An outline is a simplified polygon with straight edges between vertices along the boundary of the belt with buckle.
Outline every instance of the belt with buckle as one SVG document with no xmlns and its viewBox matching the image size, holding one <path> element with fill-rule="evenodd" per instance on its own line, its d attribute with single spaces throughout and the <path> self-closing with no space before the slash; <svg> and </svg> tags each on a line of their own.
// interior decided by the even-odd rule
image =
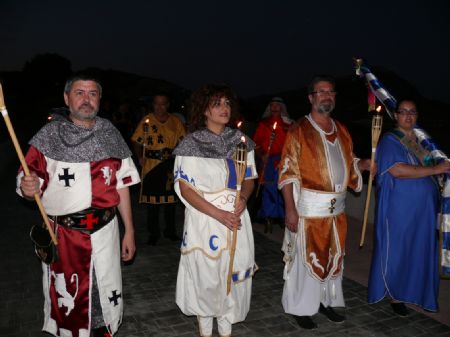
<svg viewBox="0 0 450 337">
<path fill-rule="evenodd" d="M 173 149 L 167 148 L 163 148 L 165 149 L 157 150 L 148 150 L 150 149 L 145 150 L 145 157 L 149 159 L 156 159 L 162 161 L 164 161 L 168 159 L 172 156 L 172 153 Z"/>
<path fill-rule="evenodd" d="M 56 223 L 63 226 L 71 229 L 78 230 L 91 234 L 100 229 L 110 222 L 115 216 L 116 212 L 116 208 L 115 207 L 111 208 L 89 208 L 75 213 L 64 215 L 59 216 L 55 216 L 49 215 L 49 218 Z"/>
</svg>

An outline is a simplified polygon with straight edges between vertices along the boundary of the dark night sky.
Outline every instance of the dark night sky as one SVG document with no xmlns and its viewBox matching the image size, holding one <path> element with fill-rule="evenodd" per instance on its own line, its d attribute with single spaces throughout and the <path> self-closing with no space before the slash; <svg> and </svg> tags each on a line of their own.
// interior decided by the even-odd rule
<svg viewBox="0 0 450 337">
<path fill-rule="evenodd" d="M 328 73 L 339 76 L 352 74 L 352 56 L 359 55 L 367 59 L 371 65 L 384 67 L 396 73 L 414 85 L 424 96 L 450 103 L 448 79 L 450 75 L 450 25 L 448 5 L 445 0 L 425 1 L 272 1 L 156 1 L 145 0 L 113 1 L 40 1 L 0 0 L 0 70 L 20 70 L 26 61 L 38 53 L 57 53 L 71 60 L 74 71 L 89 66 L 115 69 L 168 80 L 191 89 L 208 82 L 228 82 L 242 95 L 247 96 L 298 88 L 305 85 L 315 73 Z"/>
</svg>

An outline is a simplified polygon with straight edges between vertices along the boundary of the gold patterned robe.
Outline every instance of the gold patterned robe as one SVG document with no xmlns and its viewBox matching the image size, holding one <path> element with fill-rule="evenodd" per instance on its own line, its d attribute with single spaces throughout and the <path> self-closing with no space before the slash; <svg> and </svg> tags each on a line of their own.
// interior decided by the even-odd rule
<svg viewBox="0 0 450 337">
<path fill-rule="evenodd" d="M 141 195 L 140 202 L 146 203 L 157 204 L 172 203 L 176 202 L 175 193 L 173 186 L 173 165 L 174 159 L 172 155 L 173 150 L 186 133 L 184 127 L 179 119 L 173 115 L 170 115 L 167 121 L 162 123 L 157 120 L 153 113 L 150 113 L 141 120 L 132 137 L 132 141 L 142 144 L 145 158 L 142 171 L 142 182 L 143 186 Z"/>
</svg>

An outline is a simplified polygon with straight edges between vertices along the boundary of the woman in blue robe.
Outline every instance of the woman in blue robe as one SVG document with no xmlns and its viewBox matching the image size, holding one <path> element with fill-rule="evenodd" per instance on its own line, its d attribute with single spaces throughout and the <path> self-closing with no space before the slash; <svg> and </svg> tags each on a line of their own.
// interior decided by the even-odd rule
<svg viewBox="0 0 450 337">
<path fill-rule="evenodd" d="M 414 304 L 430 311 L 438 311 L 439 272 L 438 263 L 438 230 L 437 217 L 439 210 L 439 187 L 434 176 L 449 171 L 450 165 L 447 161 L 435 165 L 428 153 L 417 143 L 414 129 L 417 119 L 416 104 L 408 99 L 400 102 L 394 116 L 397 123 L 397 128 L 383 136 L 377 148 L 377 200 L 373 252 L 368 291 L 368 303 L 380 302 L 386 296 L 391 299 L 391 306 L 396 314 L 405 316 L 409 313 L 404 303 Z"/>
</svg>

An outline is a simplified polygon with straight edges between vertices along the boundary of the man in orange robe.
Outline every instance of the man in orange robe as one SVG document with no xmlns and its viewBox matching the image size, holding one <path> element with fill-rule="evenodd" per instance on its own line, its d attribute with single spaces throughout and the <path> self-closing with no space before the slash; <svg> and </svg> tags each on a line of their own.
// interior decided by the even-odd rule
<svg viewBox="0 0 450 337">
<path fill-rule="evenodd" d="M 332 308 L 345 306 L 342 290 L 343 259 L 345 254 L 345 243 L 347 228 L 346 216 L 344 212 L 347 186 L 356 191 L 361 191 L 362 183 L 360 171 L 370 169 L 370 160 L 360 160 L 353 155 L 352 140 L 345 126 L 331 118 L 330 114 L 335 105 L 335 84 L 332 78 L 321 76 L 314 79 L 308 89 L 310 102 L 312 106 L 310 114 L 300 119 L 288 132 L 283 149 L 280 165 L 279 187 L 282 191 L 285 202 L 286 222 L 285 240 L 283 244 L 284 258 L 286 264 L 284 275 L 285 282 L 282 299 L 285 312 L 295 315 L 299 325 L 306 329 L 313 329 L 317 326 L 310 316 L 320 312 L 333 322 L 341 322 L 346 319 Z"/>
</svg>

